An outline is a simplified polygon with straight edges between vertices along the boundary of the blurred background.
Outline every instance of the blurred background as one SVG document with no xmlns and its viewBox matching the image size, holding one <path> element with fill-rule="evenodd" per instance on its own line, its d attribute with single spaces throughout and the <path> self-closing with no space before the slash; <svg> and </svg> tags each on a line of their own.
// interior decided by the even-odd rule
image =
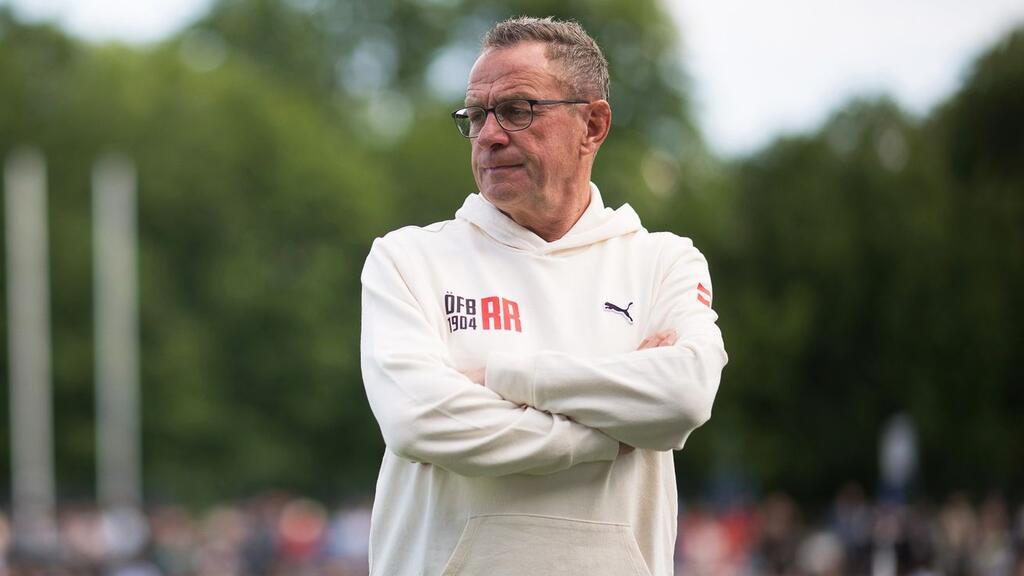
<svg viewBox="0 0 1024 576">
<path fill-rule="evenodd" d="M 0 155 L 5 172 L 0 329 L 0 510 L 0 573 L 163 575 L 364 574 L 369 507 L 384 445 L 363 393 L 358 361 L 360 269 L 373 238 L 399 226 L 449 219 L 473 186 L 466 143 L 450 123 L 483 32 L 497 20 L 524 13 L 577 19 L 599 41 L 611 65 L 614 130 L 598 157 L 594 177 L 609 205 L 632 204 L 648 228 L 692 237 L 710 262 L 729 359 L 711 421 L 675 456 L 681 493 L 678 574 L 1024 574 L 1024 6 L 1010 1 L 778 3 L 543 0 L 200 0 L 132 3 L 0 0 Z"/>
</svg>

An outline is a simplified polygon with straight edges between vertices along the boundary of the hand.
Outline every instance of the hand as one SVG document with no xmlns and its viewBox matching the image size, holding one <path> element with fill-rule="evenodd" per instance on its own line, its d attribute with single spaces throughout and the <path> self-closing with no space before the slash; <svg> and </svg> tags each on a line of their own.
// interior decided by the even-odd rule
<svg viewBox="0 0 1024 576">
<path fill-rule="evenodd" d="M 637 350 L 667 346 L 672 346 L 678 341 L 678 333 L 673 329 L 667 329 L 658 332 L 644 339 L 640 344 Z"/>
<path fill-rule="evenodd" d="M 678 333 L 673 329 L 667 329 L 658 332 L 644 339 L 640 344 L 637 350 L 674 345 L 678 339 Z M 619 447 L 618 455 L 621 456 L 631 453 L 636 449 L 633 446 L 620 442 Z"/>
<path fill-rule="evenodd" d="M 484 387 L 485 383 L 486 368 L 474 368 L 476 369 L 461 370 L 460 372 L 468 378 L 473 382 Z"/>
</svg>

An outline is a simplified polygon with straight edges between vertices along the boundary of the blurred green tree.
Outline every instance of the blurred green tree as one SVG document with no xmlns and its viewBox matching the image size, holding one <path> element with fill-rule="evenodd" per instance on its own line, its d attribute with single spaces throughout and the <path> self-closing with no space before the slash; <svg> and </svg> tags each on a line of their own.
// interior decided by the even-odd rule
<svg viewBox="0 0 1024 576">
<path fill-rule="evenodd" d="M 922 463 L 917 490 L 936 495 L 959 489 L 1013 492 L 1024 484 L 1019 419 L 1024 397 L 1015 383 L 1022 377 L 1022 267 L 1024 263 L 1024 182 L 1019 161 L 1024 143 L 1020 91 L 1024 83 L 1024 32 L 1018 30 L 980 59 L 962 90 L 924 122 L 909 117 L 887 100 L 853 102 L 812 135 L 782 139 L 730 168 L 734 190 L 721 244 L 717 290 L 731 361 L 717 405 L 718 419 L 696 449 L 710 451 L 723 469 L 749 472 L 762 488 L 784 488 L 822 503 L 844 482 L 852 479 L 877 489 L 878 436 L 884 421 L 897 412 L 908 412 L 918 427 Z"/>
<path fill-rule="evenodd" d="M 358 370 L 358 278 L 368 241 L 388 228 L 393 185 L 387 170 L 350 139 L 344 118 L 319 108 L 303 93 L 270 78 L 243 59 L 227 56 L 217 63 L 179 39 L 145 50 L 78 44 L 45 27 L 18 25 L 5 13 L 0 44 L 0 98 L 5 112 L 0 153 L 27 143 L 41 147 L 49 160 L 54 334 L 54 368 L 58 471 L 66 495 L 89 496 L 93 470 L 90 176 L 92 159 L 111 149 L 130 153 L 138 164 L 144 423 L 147 486 L 156 494 L 195 500 L 278 484 L 324 495 L 367 483 L 380 451 L 380 442 L 352 443 L 338 439 L 366 436 L 374 423 L 358 400 L 362 394 Z"/>
<path fill-rule="evenodd" d="M 398 226 L 446 219 L 474 187 L 468 164 L 468 149 L 447 114 L 459 104 L 481 34 L 493 21 L 516 14 L 588 15 L 581 22 L 597 36 L 612 63 L 617 139 L 604 150 L 598 180 L 610 202 L 626 199 L 653 210 L 693 182 L 676 177 L 679 165 L 706 154 L 690 119 L 674 30 L 653 0 L 624 5 L 609 3 L 584 10 L 582 2 L 510 2 L 482 7 L 470 2 L 393 0 L 372 3 L 271 0 L 223 0 L 201 21 L 161 44 L 142 48 L 81 44 L 46 26 L 19 24 L 5 11 L 0 18 L 0 155 L 28 142 L 41 148 L 50 160 L 58 475 L 66 492 L 88 497 L 93 477 L 92 343 L 89 172 L 93 158 L 110 149 L 128 152 L 138 164 L 145 468 L 148 491 L 159 497 L 201 501 L 277 485 L 325 497 L 370 488 L 383 447 L 363 395 L 358 364 L 359 270 L 372 238 Z"/>
<path fill-rule="evenodd" d="M 936 146 L 932 169 L 944 169 L 946 178 L 940 223 L 946 242 L 941 245 L 945 263 L 933 286 L 944 297 L 932 307 L 935 377 L 928 402 L 934 413 L 927 423 L 928 453 L 939 486 L 945 489 L 964 485 L 980 491 L 988 483 L 1020 494 L 1024 481 L 1024 430 L 1019 419 L 1024 410 L 1024 389 L 1018 385 L 1024 378 L 1024 240 L 1024 100 L 1020 96 L 1024 82 L 1024 27 L 1006 36 L 978 60 L 960 92 L 929 119 L 924 136 Z M 924 382 L 918 390 L 925 394 Z"/>
<path fill-rule="evenodd" d="M 46 26 L 21 24 L 0 6 L 0 156 L 23 144 L 39 147 L 49 160 L 57 469 L 64 496 L 91 496 L 93 479 L 92 321 L 90 168 L 95 157 L 111 149 L 129 153 L 138 164 L 146 487 L 155 497 L 198 502 L 279 486 L 326 498 L 370 490 L 383 446 L 363 394 L 358 363 L 359 272 L 371 239 L 395 227 L 447 219 L 473 187 L 466 145 L 447 115 L 459 103 L 480 36 L 493 21 L 521 13 L 577 18 L 603 45 L 611 65 L 614 130 L 596 165 L 595 178 L 610 205 L 630 201 L 650 227 L 691 236 L 711 261 L 723 331 L 731 355 L 712 421 L 678 457 L 684 491 L 696 493 L 729 476 L 823 502 L 848 478 L 874 484 L 878 428 L 893 412 L 908 411 L 920 428 L 924 491 L 1024 486 L 1017 415 L 1024 407 L 1021 344 L 1024 236 L 1022 190 L 1024 31 L 1014 33 L 981 58 L 961 91 L 926 119 L 912 118 L 886 99 L 852 102 L 813 134 L 783 139 L 750 157 L 724 163 L 709 154 L 694 126 L 675 32 L 656 0 L 629 3 L 515 0 L 483 6 L 464 0 L 384 0 L 377 2 L 298 0 L 221 0 L 204 19 L 165 42 L 146 48 L 84 44 Z M 8 480 L 7 395 L 0 396 L 0 470 Z M 10 337 L 0 314 L 0 345 Z"/>
</svg>

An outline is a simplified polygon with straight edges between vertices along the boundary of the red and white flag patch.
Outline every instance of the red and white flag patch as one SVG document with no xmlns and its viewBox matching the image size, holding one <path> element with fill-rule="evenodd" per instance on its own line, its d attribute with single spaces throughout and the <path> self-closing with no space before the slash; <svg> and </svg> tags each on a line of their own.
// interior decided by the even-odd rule
<svg viewBox="0 0 1024 576">
<path fill-rule="evenodd" d="M 697 299 L 698 301 L 706 306 L 711 307 L 712 294 L 710 290 L 701 283 L 698 283 L 697 290 L 698 290 Z"/>
</svg>

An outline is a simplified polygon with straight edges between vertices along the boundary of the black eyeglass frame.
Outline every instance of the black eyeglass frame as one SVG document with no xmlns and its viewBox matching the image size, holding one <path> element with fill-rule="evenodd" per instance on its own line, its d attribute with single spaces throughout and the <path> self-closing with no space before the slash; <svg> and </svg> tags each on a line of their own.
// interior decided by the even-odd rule
<svg viewBox="0 0 1024 576">
<path fill-rule="evenodd" d="M 531 126 L 535 117 L 534 107 L 540 105 L 579 104 L 588 104 L 592 102 L 585 100 L 566 100 L 532 99 L 515 98 L 501 102 L 490 108 L 479 106 L 468 106 L 452 112 L 451 115 L 458 131 L 461 135 L 468 139 L 472 139 L 478 137 L 479 133 L 475 135 L 470 135 L 464 132 L 459 126 L 459 121 L 460 117 L 469 119 L 467 111 L 473 109 L 483 110 L 485 115 L 481 128 L 486 124 L 486 119 L 488 114 L 493 114 L 499 126 L 506 132 L 515 132 L 525 130 Z M 512 102 L 526 102 L 530 104 L 530 120 L 525 126 L 521 127 L 508 128 L 504 125 L 496 112 L 497 108 Z"/>
</svg>

